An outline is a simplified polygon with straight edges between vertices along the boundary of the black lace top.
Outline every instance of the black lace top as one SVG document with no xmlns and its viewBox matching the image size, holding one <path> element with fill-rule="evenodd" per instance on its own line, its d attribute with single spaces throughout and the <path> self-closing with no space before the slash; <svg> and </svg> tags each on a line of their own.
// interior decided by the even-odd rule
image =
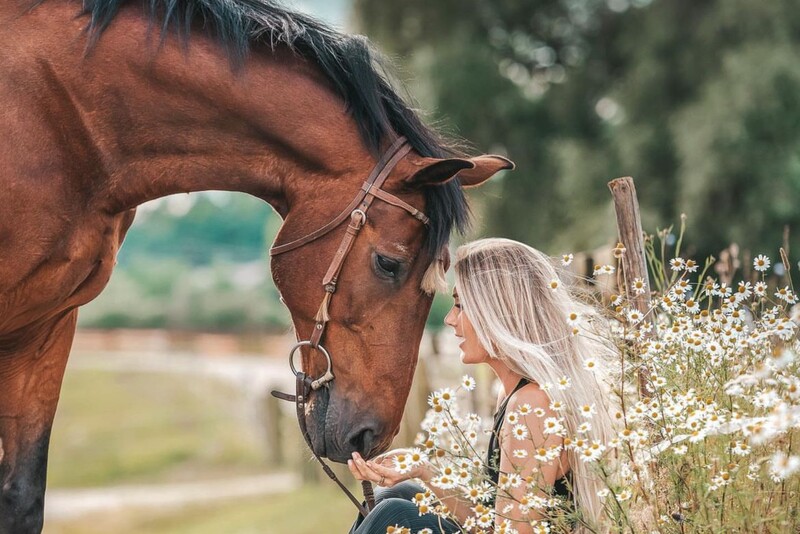
<svg viewBox="0 0 800 534">
<path fill-rule="evenodd" d="M 526 378 L 522 378 L 512 391 L 501 404 L 494 416 L 494 423 L 492 432 L 490 437 L 487 454 L 487 474 L 496 486 L 499 479 L 500 448 L 498 438 L 501 429 L 505 418 L 507 406 L 511 396 L 523 387 L 530 382 Z M 572 502 L 571 481 L 571 472 L 555 481 L 554 486 L 553 495 L 565 498 L 568 502 Z"/>
</svg>

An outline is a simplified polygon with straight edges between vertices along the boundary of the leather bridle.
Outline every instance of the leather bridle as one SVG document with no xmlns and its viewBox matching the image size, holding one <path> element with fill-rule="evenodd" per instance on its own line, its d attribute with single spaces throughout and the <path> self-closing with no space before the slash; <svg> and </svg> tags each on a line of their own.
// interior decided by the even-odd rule
<svg viewBox="0 0 800 534">
<path fill-rule="evenodd" d="M 366 480 L 362 482 L 366 503 L 365 508 L 338 479 L 330 468 L 314 450 L 305 421 L 305 405 L 311 392 L 329 384 L 334 379 L 331 355 L 321 343 L 327 324 L 330 320 L 329 311 L 330 301 L 337 288 L 339 274 L 356 238 L 366 222 L 368 209 L 376 198 L 404 210 L 425 225 L 430 223 L 426 215 L 406 202 L 382 189 L 383 184 L 396 166 L 412 148 L 404 137 L 399 137 L 386 151 L 374 167 L 354 199 L 337 217 L 318 229 L 300 238 L 281 245 L 273 246 L 269 253 L 273 257 L 309 244 L 334 230 L 349 218 L 350 222 L 322 282 L 325 293 L 315 319 L 315 324 L 310 339 L 298 341 L 291 349 L 289 355 L 289 365 L 296 378 L 296 395 L 272 391 L 272 396 L 295 403 L 298 421 L 304 439 L 325 472 L 348 496 L 364 517 L 375 506 L 371 483 Z M 294 363 L 294 353 L 305 345 L 322 353 L 327 362 L 327 370 L 319 377 L 315 379 L 296 369 Z"/>
</svg>

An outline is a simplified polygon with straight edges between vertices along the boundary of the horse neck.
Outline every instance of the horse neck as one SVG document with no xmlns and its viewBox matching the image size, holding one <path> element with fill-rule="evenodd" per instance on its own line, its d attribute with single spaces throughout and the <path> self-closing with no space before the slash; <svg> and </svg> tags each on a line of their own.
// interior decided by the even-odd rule
<svg viewBox="0 0 800 534">
<path fill-rule="evenodd" d="M 221 46 L 203 34 L 192 35 L 188 48 L 171 36 L 159 48 L 157 35 L 148 36 L 147 22 L 138 8 L 125 8 L 87 56 L 82 58 L 82 43 L 66 47 L 60 55 L 62 62 L 53 61 L 42 65 L 43 75 L 53 90 L 53 98 L 62 102 L 58 109 L 70 111 L 61 120 L 78 121 L 84 141 L 81 153 L 71 155 L 95 167 L 84 171 L 93 177 L 92 189 L 108 211 L 119 212 L 169 194 L 207 190 L 243 191 L 268 201 L 285 217 L 294 199 L 319 188 L 320 182 L 350 174 L 364 176 L 373 162 L 340 98 L 333 92 L 318 70 L 287 50 L 255 50 L 236 73 Z M 53 5 L 58 10 L 63 4 L 43 4 L 41 10 Z"/>
</svg>

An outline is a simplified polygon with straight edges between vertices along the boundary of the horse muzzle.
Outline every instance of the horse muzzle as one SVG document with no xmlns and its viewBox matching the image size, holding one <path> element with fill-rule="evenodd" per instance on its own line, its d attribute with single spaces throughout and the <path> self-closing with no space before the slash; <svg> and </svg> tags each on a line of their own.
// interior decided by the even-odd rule
<svg viewBox="0 0 800 534">
<path fill-rule="evenodd" d="M 328 351 L 320 345 L 314 346 L 311 341 L 300 341 L 291 349 L 289 357 L 289 365 L 296 378 L 296 395 L 273 391 L 272 395 L 280 399 L 295 403 L 297 417 L 301 432 L 307 444 L 318 457 L 326 457 L 334 462 L 345 463 L 352 457 L 352 452 L 358 452 L 362 457 L 369 458 L 389 447 L 392 436 L 387 436 L 385 426 L 372 410 L 364 410 L 362 406 L 337 390 L 337 385 L 332 372 L 332 361 Z M 302 346 L 312 346 L 321 352 L 327 360 L 327 369 L 316 378 L 308 375 L 295 367 L 293 359 L 295 353 Z"/>
<path fill-rule="evenodd" d="M 336 462 L 344 463 L 352 457 L 352 453 L 356 452 L 365 458 L 369 458 L 386 449 L 391 441 L 391 436 L 386 436 L 386 426 L 376 415 L 372 410 L 365 409 L 347 397 L 337 394 L 335 382 L 327 394 L 324 422 L 320 427 L 324 427 L 324 445 L 327 458 Z"/>
</svg>

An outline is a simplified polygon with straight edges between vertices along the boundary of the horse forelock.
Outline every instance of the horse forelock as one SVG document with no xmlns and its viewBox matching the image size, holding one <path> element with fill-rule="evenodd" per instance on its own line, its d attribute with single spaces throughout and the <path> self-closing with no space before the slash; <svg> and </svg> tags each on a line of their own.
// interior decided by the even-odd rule
<svg viewBox="0 0 800 534">
<path fill-rule="evenodd" d="M 430 263 L 424 275 L 420 286 L 422 291 L 431 296 L 437 293 L 446 293 L 448 288 L 445 276 L 445 271 L 443 261 L 440 259 L 436 259 Z"/>
</svg>

